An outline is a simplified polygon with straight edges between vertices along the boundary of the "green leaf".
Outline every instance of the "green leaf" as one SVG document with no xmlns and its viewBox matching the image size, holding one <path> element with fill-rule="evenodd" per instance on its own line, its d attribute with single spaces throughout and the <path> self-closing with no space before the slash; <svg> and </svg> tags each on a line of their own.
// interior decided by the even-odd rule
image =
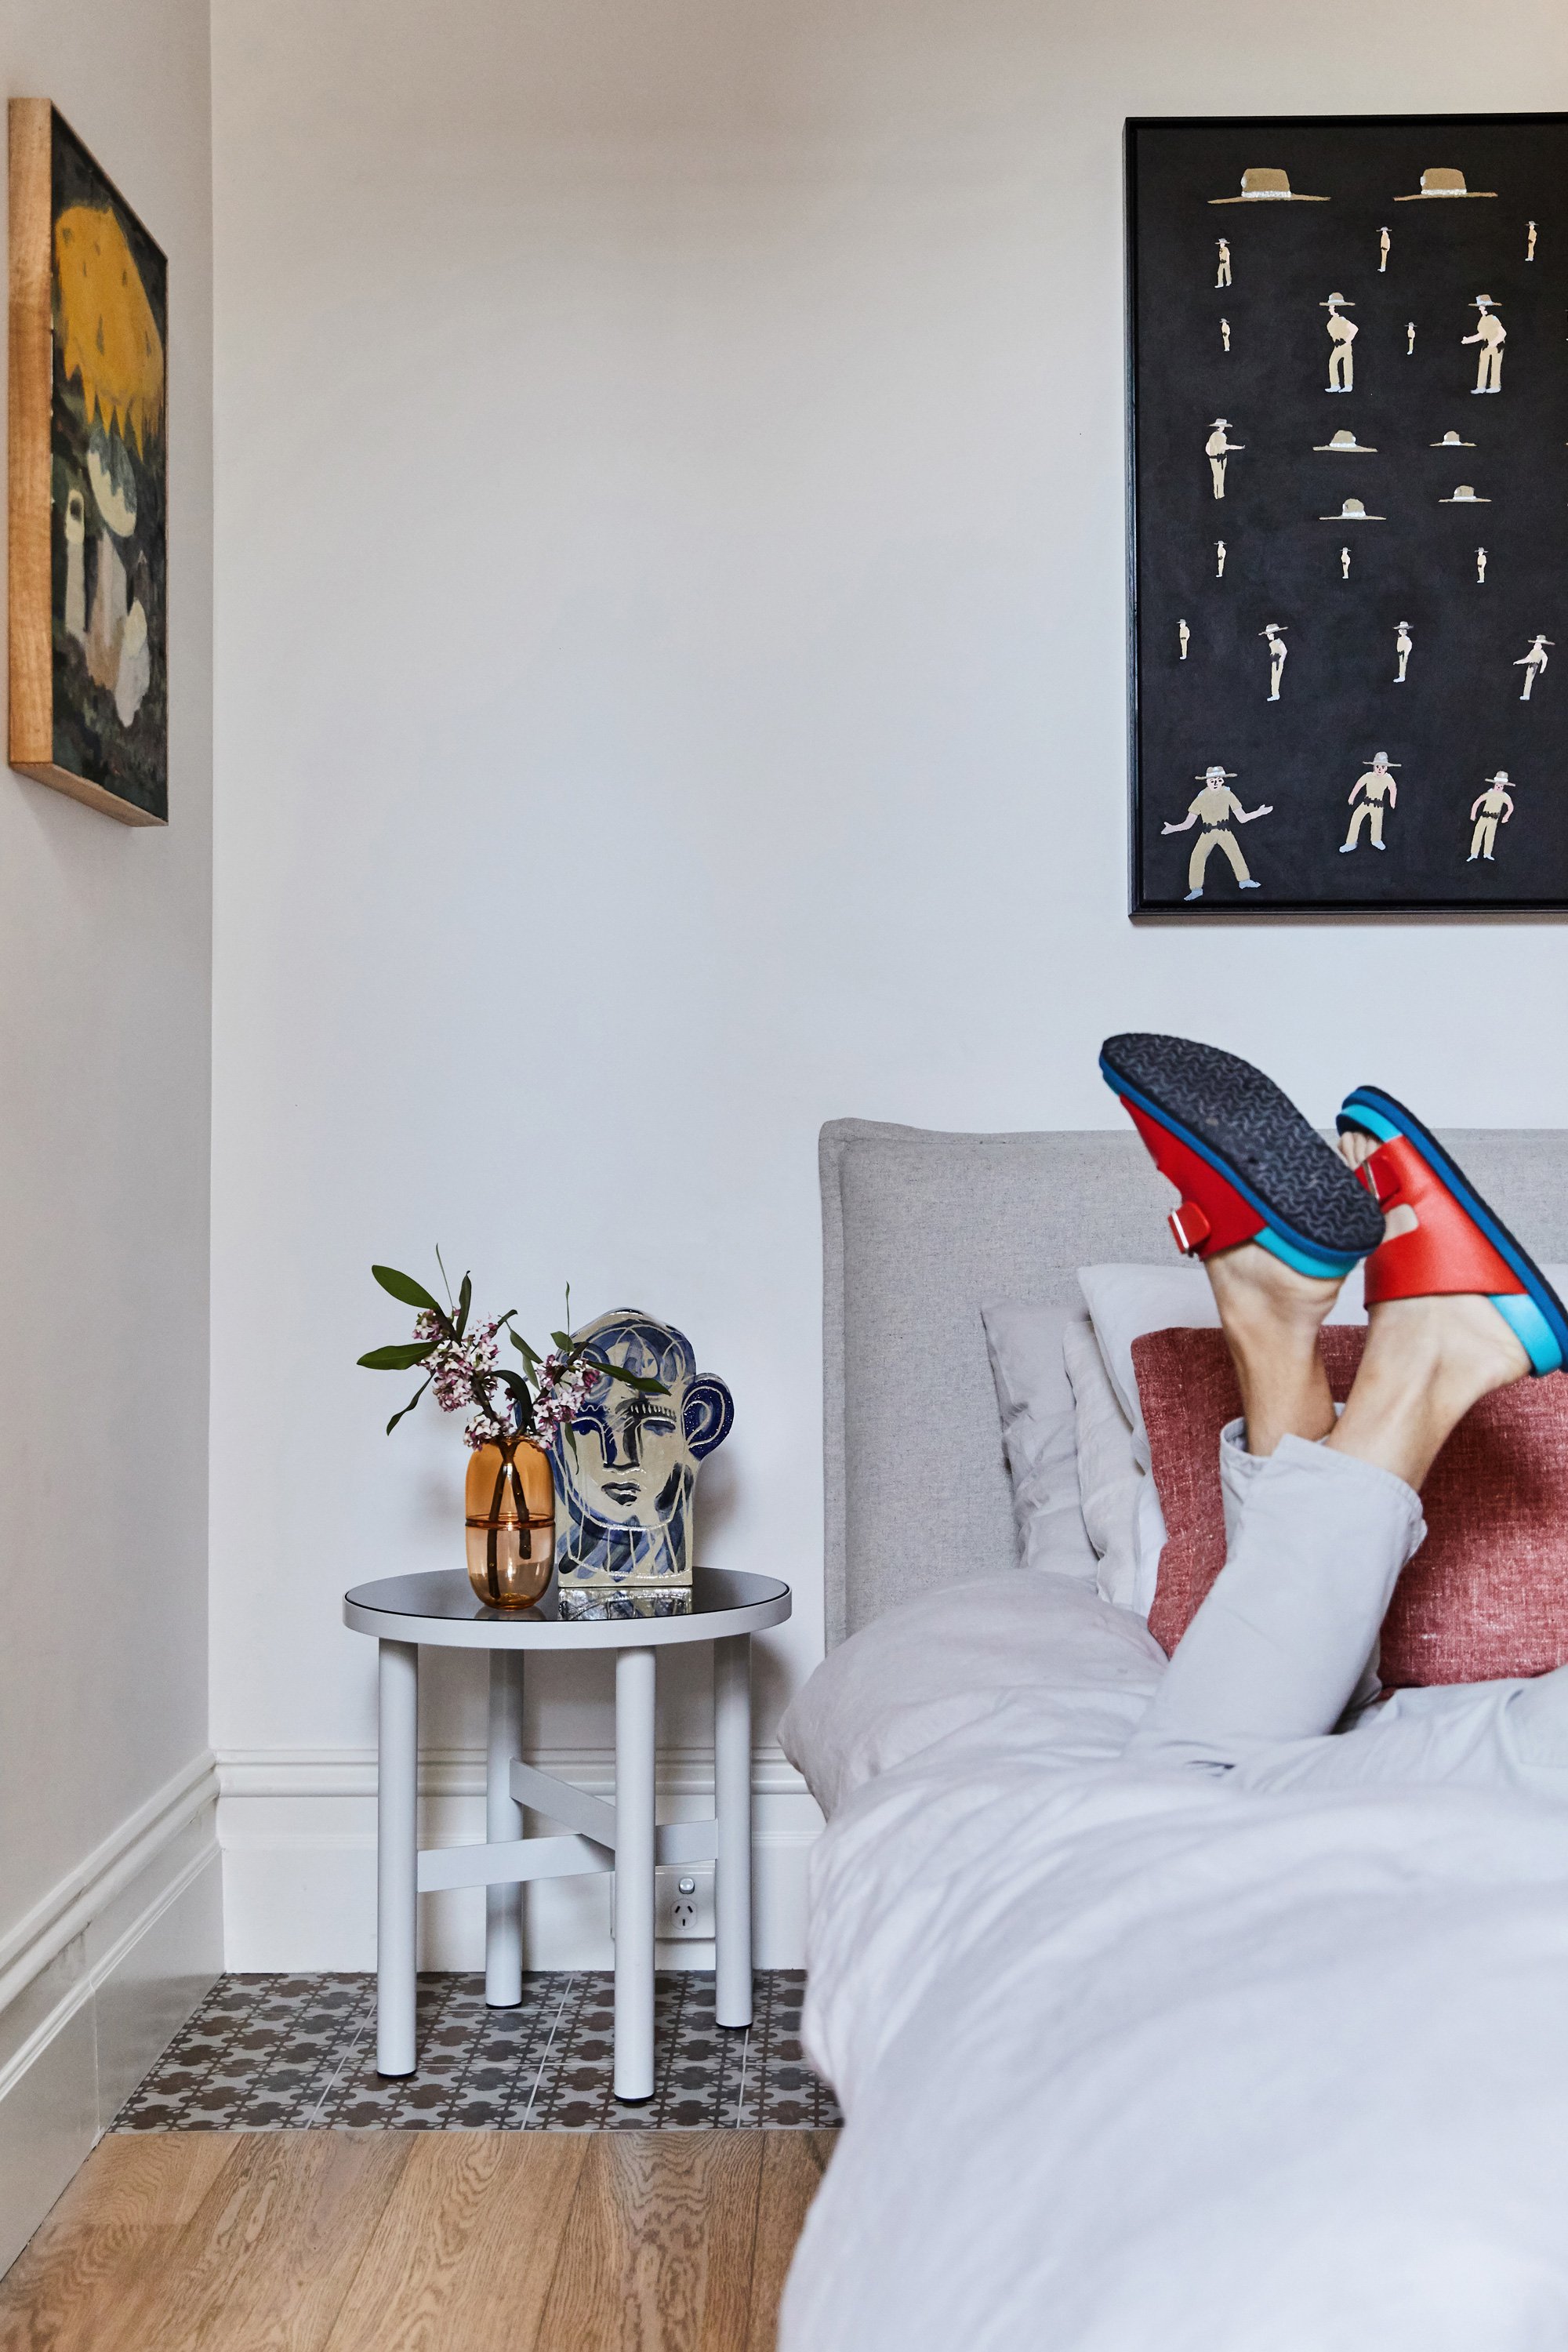
<svg viewBox="0 0 1568 2352">
<path fill-rule="evenodd" d="M 522 1357 L 531 1372 L 538 1368 L 541 1359 L 529 1344 L 514 1328 L 509 1332 L 509 1338 L 512 1345 Z"/>
<path fill-rule="evenodd" d="M 402 1303 L 436 1315 L 444 1325 L 449 1325 L 447 1317 L 433 1296 L 412 1277 L 388 1266 L 373 1265 L 371 1271 L 375 1281 L 388 1293 Z"/>
<path fill-rule="evenodd" d="M 668 1394 L 668 1385 L 654 1377 L 635 1375 L 622 1367 L 590 1357 L 587 1360 L 601 1374 L 624 1382 L 643 1394 Z"/>
<path fill-rule="evenodd" d="M 400 1421 L 414 1410 L 430 1384 L 427 1379 L 407 1405 L 393 1416 L 386 1425 L 385 1433 L 390 1434 Z"/>
<path fill-rule="evenodd" d="M 425 1361 L 434 1351 L 439 1343 L 435 1341 L 392 1344 L 370 1351 L 356 1360 L 361 1367 L 379 1370 L 405 1370 Z"/>
<path fill-rule="evenodd" d="M 500 1368 L 491 1378 L 503 1384 L 513 1400 L 521 1419 L 531 1418 L 532 1399 L 528 1385 L 521 1374 L 508 1368 Z"/>
<path fill-rule="evenodd" d="M 572 1345 L 570 1334 L 564 1331 L 555 1330 L 551 1333 L 552 1341 L 559 1350 L 564 1352 L 570 1349 Z"/>
<path fill-rule="evenodd" d="M 457 1311 L 457 1334 L 460 1339 L 465 1332 L 472 1297 L 471 1276 L 466 1272 L 461 1282 Z"/>
</svg>

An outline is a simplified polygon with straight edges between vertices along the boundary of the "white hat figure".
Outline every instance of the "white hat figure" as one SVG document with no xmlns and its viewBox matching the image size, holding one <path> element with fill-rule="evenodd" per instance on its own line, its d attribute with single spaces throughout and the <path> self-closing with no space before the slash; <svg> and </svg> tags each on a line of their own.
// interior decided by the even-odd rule
<svg viewBox="0 0 1568 2352">
<path fill-rule="evenodd" d="M 1434 447 L 1473 447 L 1477 445 L 1463 440 L 1457 430 L 1451 429 L 1446 432 L 1439 442 L 1428 446 Z"/>
<path fill-rule="evenodd" d="M 1194 780 L 1202 782 L 1210 783 L 1221 781 L 1234 781 L 1237 772 L 1226 771 L 1221 765 L 1211 765 L 1202 774 L 1195 776 Z"/>
<path fill-rule="evenodd" d="M 1318 307 L 1331 308 L 1342 308 L 1356 307 L 1352 302 L 1349 302 L 1340 291 L 1334 291 L 1323 301 Z"/>
<path fill-rule="evenodd" d="M 1451 497 L 1440 499 L 1439 503 L 1490 503 L 1489 499 L 1479 497 L 1473 487 L 1468 484 L 1458 484 Z"/>
<path fill-rule="evenodd" d="M 1484 311 L 1488 310 L 1495 306 L 1493 299 L 1489 295 L 1483 294 L 1473 299 L 1470 307 L 1475 307 Z"/>
<path fill-rule="evenodd" d="M 1484 780 L 1489 784 L 1506 786 L 1510 786 L 1510 781 L 1507 770 L 1500 770 L 1493 775 Z"/>
<path fill-rule="evenodd" d="M 1240 195 L 1207 200 L 1213 205 L 1233 205 L 1250 202 L 1330 202 L 1328 197 L 1304 194 L 1291 190 L 1287 172 L 1274 167 L 1248 167 L 1243 171 Z"/>
<path fill-rule="evenodd" d="M 1463 171 L 1452 167 L 1429 167 L 1422 172 L 1419 190 L 1411 194 L 1397 196 L 1394 201 L 1415 201 L 1436 199 L 1494 198 L 1498 192 L 1468 190 Z"/>
<path fill-rule="evenodd" d="M 1384 516 L 1368 514 L 1361 499 L 1346 498 L 1338 514 L 1319 516 L 1318 520 L 1333 521 L 1354 522 L 1386 520 Z"/>
<path fill-rule="evenodd" d="M 1315 454 L 1377 454 L 1374 446 L 1359 444 L 1353 430 L 1346 428 L 1336 432 L 1327 445 L 1314 445 Z"/>
</svg>

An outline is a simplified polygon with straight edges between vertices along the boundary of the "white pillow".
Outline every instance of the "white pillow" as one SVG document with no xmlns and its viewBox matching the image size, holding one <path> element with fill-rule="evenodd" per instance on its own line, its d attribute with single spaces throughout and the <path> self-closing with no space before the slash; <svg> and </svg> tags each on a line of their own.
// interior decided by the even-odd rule
<svg viewBox="0 0 1568 2352">
<path fill-rule="evenodd" d="M 1063 1338 L 1069 1325 L 1076 1324 L 1088 1337 L 1088 1318 L 1079 1307 L 1047 1307 L 1035 1302 L 1005 1301 L 981 1307 L 1000 1414 L 1022 1565 L 1094 1582 L 1097 1565 L 1080 1507 L 1073 1394 L 1063 1366 Z"/>
<path fill-rule="evenodd" d="M 1153 1484 L 1134 1458 L 1131 1428 L 1113 1389 L 1096 1338 L 1087 1318 L 1069 1322 L 1063 1342 L 1064 1360 L 1074 1399 L 1079 1486 L 1084 1522 L 1099 1562 L 1097 1582 L 1101 1596 L 1118 1605 L 1132 1606 L 1138 1585 L 1140 1490 Z"/>
</svg>

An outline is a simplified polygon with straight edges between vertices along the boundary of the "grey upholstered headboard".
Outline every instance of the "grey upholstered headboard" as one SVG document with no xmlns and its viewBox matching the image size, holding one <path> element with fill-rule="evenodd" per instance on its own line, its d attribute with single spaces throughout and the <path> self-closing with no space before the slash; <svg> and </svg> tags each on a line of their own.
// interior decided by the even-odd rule
<svg viewBox="0 0 1568 2352">
<path fill-rule="evenodd" d="M 1168 1261 L 1173 1250 L 1163 1220 L 1173 1197 L 1131 1133 L 951 1134 L 856 1119 L 826 1124 L 820 1137 L 825 1270 L 825 1445 L 827 1639 L 834 1644 L 893 1604 L 940 1585 L 1015 1564 L 1016 1553 L 1009 1489 L 979 1307 L 1007 1297 L 1065 1304 L 1078 1297 L 1075 1268 L 1095 1261 Z M 1568 1131 L 1455 1130 L 1445 1140 L 1526 1246 L 1540 1258 L 1568 1261 Z"/>
</svg>

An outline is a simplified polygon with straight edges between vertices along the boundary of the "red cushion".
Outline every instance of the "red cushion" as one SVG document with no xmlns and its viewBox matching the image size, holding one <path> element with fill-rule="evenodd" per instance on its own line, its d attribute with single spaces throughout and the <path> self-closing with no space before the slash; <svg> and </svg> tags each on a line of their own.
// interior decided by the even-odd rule
<svg viewBox="0 0 1568 2352">
<path fill-rule="evenodd" d="M 1466 1417 L 1437 1457 L 1421 1496 L 1429 1532 L 1397 1588 L 1383 1630 L 1380 1675 L 1390 1685 L 1429 1685 L 1534 1675 L 1568 1663 L 1568 1377 L 1526 1380 L 1485 1400 Z M 1179 1641 L 1225 1561 L 1225 1534 L 1216 1446 L 1220 1429 L 1241 1412 L 1239 1391 L 1223 1335 L 1211 1329 L 1181 1328 L 1150 1334 L 1133 1341 L 1132 1358 L 1167 1537 L 1149 1625 L 1168 1654 Z M 1334 1399 L 1346 1398 L 1364 1346 L 1364 1328 L 1333 1325 L 1321 1331 L 1322 1351 Z"/>
</svg>

